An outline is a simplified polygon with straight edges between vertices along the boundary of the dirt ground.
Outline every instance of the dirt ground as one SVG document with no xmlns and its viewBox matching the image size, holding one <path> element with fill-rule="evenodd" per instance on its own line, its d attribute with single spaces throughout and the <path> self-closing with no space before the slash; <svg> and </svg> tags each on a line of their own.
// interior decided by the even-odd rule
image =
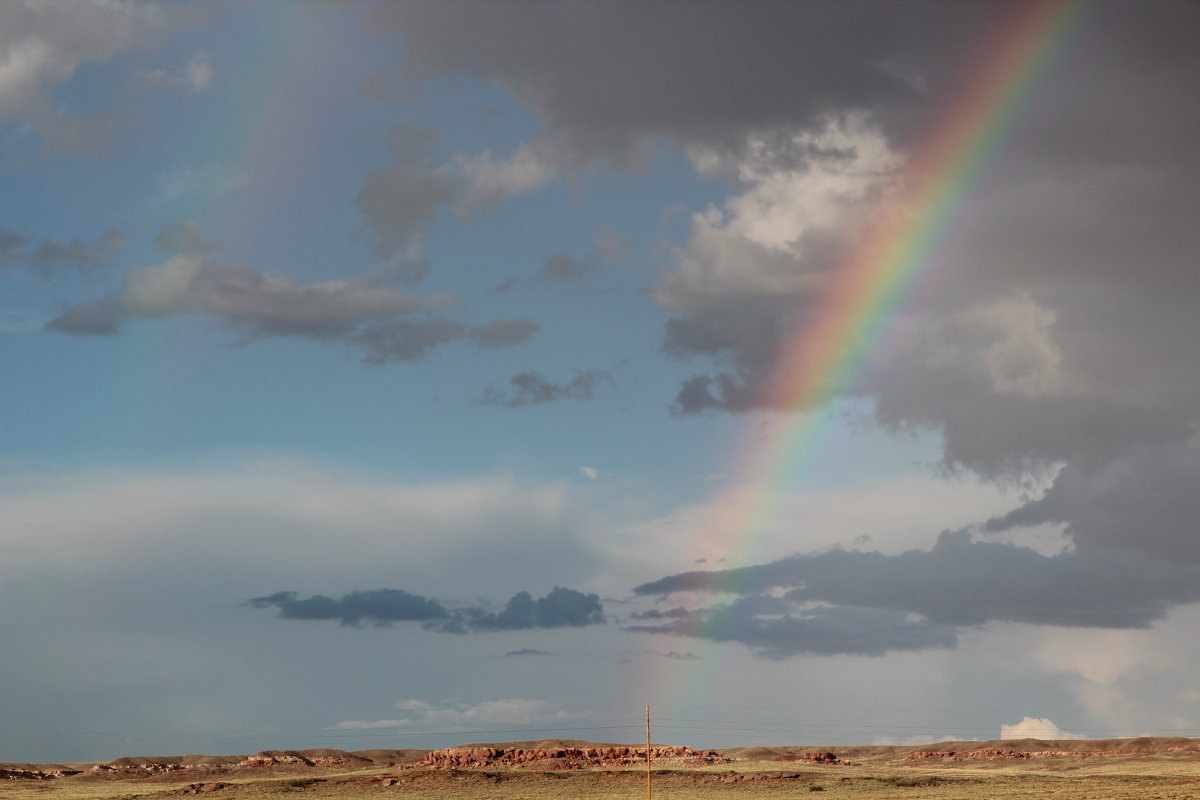
<svg viewBox="0 0 1200 800">
<path fill-rule="evenodd" d="M 1021 747 L 987 747 L 996 743 L 942 743 L 921 748 L 843 748 L 837 764 L 801 760 L 806 752 L 823 749 L 786 747 L 723 751 L 732 761 L 693 767 L 655 769 L 651 781 L 655 800 L 707 800 L 711 798 L 812 798 L 815 792 L 830 800 L 1164 800 L 1200 800 L 1200 749 L 1190 740 L 1123 740 L 1087 750 L 1072 742 L 1073 750 L 1058 749 L 1055 743 L 1021 743 Z M 0 800 L 163 800 L 180 797 L 210 797 L 214 800 L 245 800 L 286 796 L 347 800 L 354 798 L 423 798 L 427 800 L 611 800 L 647 797 L 645 769 L 639 765 L 576 769 L 543 769 L 520 767 L 453 768 L 430 766 L 414 759 L 389 766 L 344 768 L 282 764 L 247 772 L 189 770 L 134 776 L 104 770 L 57 778 L 0 780 Z"/>
</svg>

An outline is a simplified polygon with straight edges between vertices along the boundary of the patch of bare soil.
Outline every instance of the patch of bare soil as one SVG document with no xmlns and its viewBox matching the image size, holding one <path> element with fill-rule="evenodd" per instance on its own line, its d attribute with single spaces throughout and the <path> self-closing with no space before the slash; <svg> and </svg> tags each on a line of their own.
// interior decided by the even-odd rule
<svg viewBox="0 0 1200 800">
<path fill-rule="evenodd" d="M 0 764 L 0 797 L 41 797 L 44 789 L 63 798 L 117 797 L 120 792 L 255 799 L 277 793 L 306 792 L 319 797 L 351 797 L 408 788 L 453 796 L 561 796 L 600 797 L 618 796 L 643 781 L 644 746 L 564 740 L 541 740 L 464 746 L 439 750 L 267 750 L 249 755 L 128 757 L 90 764 Z M 1200 761 L 1200 740 L 1139 738 L 1092 741 L 1054 741 L 1032 740 L 939 743 L 935 745 L 822 748 L 787 746 L 701 750 L 679 746 L 653 745 L 654 784 L 703 797 L 720 795 L 726 788 L 758 792 L 821 790 L 826 786 L 886 786 L 891 789 L 982 780 L 1013 780 L 1012 768 L 1040 773 L 1087 770 L 1091 781 L 1124 780 L 1111 769 L 1136 770 L 1138 780 L 1176 776 L 1191 778 Z M 950 778 L 948 768 L 973 772 Z M 502 785 L 506 791 L 491 792 L 482 787 Z M 933 778 L 921 772 L 920 767 L 934 770 Z M 773 762 L 795 762 L 791 768 Z"/>
</svg>

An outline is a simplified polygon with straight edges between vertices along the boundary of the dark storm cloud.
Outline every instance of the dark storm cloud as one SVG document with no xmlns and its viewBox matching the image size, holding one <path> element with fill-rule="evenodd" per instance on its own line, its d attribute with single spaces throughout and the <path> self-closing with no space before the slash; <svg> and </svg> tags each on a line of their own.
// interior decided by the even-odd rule
<svg viewBox="0 0 1200 800">
<path fill-rule="evenodd" d="M 491 387 L 486 390 L 481 402 L 487 405 L 510 407 L 518 407 L 572 399 L 592 399 L 595 395 L 595 390 L 600 384 L 613 382 L 612 375 L 606 370 L 592 369 L 578 372 L 566 383 L 554 383 L 540 373 L 531 370 L 520 373 L 510 378 L 511 391 L 503 392 Z"/>
<path fill-rule="evenodd" d="M 1124 551 L 1066 552 L 1046 557 L 1027 547 L 973 540 L 966 532 L 944 532 L 930 551 L 912 550 L 897 555 L 839 550 L 787 558 L 766 564 L 722 571 L 696 571 L 671 576 L 634 588 L 638 595 L 665 595 L 683 591 L 749 594 L 785 589 L 787 601 L 831 603 L 841 607 L 880 609 L 922 615 L 931 623 L 950 626 L 977 625 L 992 621 L 1022 622 L 1031 624 L 1112 628 L 1146 627 L 1176 605 L 1200 601 L 1200 571 L 1192 566 L 1152 560 L 1139 554 Z"/>
<path fill-rule="evenodd" d="M 1120 549 L 1140 557 L 1156 559 L 1167 563 L 1196 565 L 1200 563 L 1200 448 L 1183 444 L 1171 444 L 1141 450 L 1092 472 L 1071 464 L 1062 469 L 1044 495 L 984 524 L 987 533 L 1000 533 L 1018 528 L 1047 524 L 1060 524 L 1082 553 Z"/>
<path fill-rule="evenodd" d="M 930 554 L 847 554 L 800 558 L 792 564 L 846 567 L 844 587 L 829 587 L 807 567 L 795 596 L 850 605 L 905 609 L 956 625 L 992 620 L 1105 627 L 1144 626 L 1178 605 L 1195 602 L 1200 540 L 1195 486 L 1200 485 L 1200 367 L 1193 344 L 1200 339 L 1200 275 L 1193 256 L 1200 245 L 1192 211 L 1200 202 L 1200 165 L 1191 152 L 1200 133 L 1200 108 L 1190 98 L 1200 74 L 1200 55 L 1179 31 L 1200 24 L 1200 7 L 1185 2 L 1146 6 L 1098 3 L 1087 8 L 1078 33 L 1026 99 L 1028 104 L 928 257 L 922 284 L 888 322 L 863 368 L 843 390 L 857 395 L 886 430 L 931 432 L 942 441 L 941 467 L 1007 483 L 1057 476 L 1047 493 L 984 525 L 983 532 L 999 533 L 1035 525 L 1057 525 L 1075 549 L 1052 558 L 1000 544 L 943 539 Z M 777 187 L 802 185 L 806 175 L 851 153 L 776 148 L 760 133 L 775 171 L 745 171 L 758 163 L 744 154 L 725 159 L 743 175 L 728 203 L 695 220 L 691 239 L 663 274 L 657 297 L 672 313 L 663 343 L 668 354 L 699 363 L 675 396 L 674 412 L 750 411 L 777 403 L 764 393 L 786 340 L 823 312 L 842 254 L 864 235 L 860 218 L 887 179 L 843 207 L 846 223 L 807 228 L 782 245 L 753 235 L 799 213 Z M 880 116 L 873 117 L 902 157 L 908 146 Z M 1008 593 L 983 573 L 984 563 L 1022 590 Z M 914 117 L 937 118 L 918 98 L 912 104 Z M 944 588 L 944 607 L 929 592 Z"/>
<path fill-rule="evenodd" d="M 977 33 L 995 22 L 997 6 L 980 4 L 908 3 L 872 4 L 869 14 L 857 3 L 823 2 L 789 3 L 619 3 L 597 2 L 475 3 L 396 3 L 377 6 L 372 13 L 377 30 L 396 30 L 404 34 L 403 55 L 412 73 L 468 74 L 497 82 L 533 108 L 545 124 L 544 134 L 565 142 L 576 160 L 602 155 L 624 160 L 649 137 L 665 136 L 691 141 L 733 143 L 746 130 L 810 125 L 831 110 L 872 107 L 895 115 L 949 78 L 948 70 Z"/>
<path fill-rule="evenodd" d="M 483 607 L 448 608 L 438 601 L 397 589 L 384 589 L 355 591 L 336 599 L 318 594 L 301 600 L 295 592 L 281 592 L 248 600 L 246 605 L 256 608 L 278 608 L 280 618 L 308 620 L 336 620 L 344 626 L 359 627 L 366 623 L 386 627 L 398 622 L 418 622 L 426 630 L 459 634 L 478 632 L 574 627 L 602 624 L 606 621 L 598 595 L 584 593 L 556 586 L 547 596 L 535 600 L 529 592 L 519 592 L 510 599 L 501 611 L 495 612 Z"/>
<path fill-rule="evenodd" d="M 46 240 L 34 246 L 28 245 L 24 237 L 11 231 L 0 228 L 0 264 L 20 264 L 48 279 L 61 271 L 87 272 L 107 265 L 125 249 L 125 239 L 122 232 L 114 228 L 92 241 L 73 238 L 65 242 Z"/>
<path fill-rule="evenodd" d="M 660 624 L 627 626 L 625 630 L 637 633 L 663 634 L 742 643 L 758 655 L 768 658 L 781 659 L 799 655 L 851 655 L 881 656 L 888 652 L 954 647 L 958 638 L 953 627 L 924 620 L 912 620 L 910 614 L 896 610 L 844 607 L 824 607 L 800 611 L 784 600 L 764 595 L 751 594 L 726 604 L 702 608 Z"/>
</svg>

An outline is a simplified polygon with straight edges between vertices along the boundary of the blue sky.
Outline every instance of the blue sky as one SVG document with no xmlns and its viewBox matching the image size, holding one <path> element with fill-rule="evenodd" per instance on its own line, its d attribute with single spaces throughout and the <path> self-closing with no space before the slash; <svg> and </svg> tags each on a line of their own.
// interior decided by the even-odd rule
<svg viewBox="0 0 1200 800">
<path fill-rule="evenodd" d="M 1026 9 L 1020 4 L 461 2 L 28 3 L 0 6 L 0 403 L 0 762 L 105 759 L 151 751 L 233 753 L 273 747 L 411 747 L 556 734 L 602 740 L 636 739 L 641 705 L 655 706 L 663 741 L 701 746 L 932 741 L 945 737 L 1196 734 L 1200 707 L 1189 677 L 1200 588 L 1196 237 L 1197 167 L 1193 4 L 1078 4 L 1079 22 L 964 203 L 932 279 L 897 306 L 868 368 L 824 408 L 766 408 L 761 398 L 790 325 L 815 317 L 846 253 L 879 214 L 921 212 L 895 205 L 908 157 L 993 35 Z M 768 516 L 752 522 L 766 486 L 738 460 L 798 414 L 830 419 L 803 465 L 771 478 Z"/>
</svg>

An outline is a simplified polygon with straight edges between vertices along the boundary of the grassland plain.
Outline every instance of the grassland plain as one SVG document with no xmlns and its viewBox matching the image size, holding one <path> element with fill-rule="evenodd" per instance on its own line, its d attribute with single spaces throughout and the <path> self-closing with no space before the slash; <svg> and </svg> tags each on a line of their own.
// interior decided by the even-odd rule
<svg viewBox="0 0 1200 800">
<path fill-rule="evenodd" d="M 938 760 L 906 758 L 914 748 L 851 748 L 861 756 L 838 765 L 749 759 L 692 768 L 663 768 L 652 774 L 656 800 L 728 798 L 801 798 L 831 800 L 953 800 L 1200 800 L 1200 752 L 1165 752 L 1163 747 L 1092 757 L 1050 757 L 1004 760 Z M 1 800 L 150 800 L 192 796 L 236 799 L 302 797 L 348 800 L 352 798 L 418 797 L 427 800 L 613 800 L 646 797 L 645 770 L 637 766 L 572 770 L 540 770 L 524 768 L 438 769 L 400 766 L 347 770 L 309 768 L 301 774 L 284 770 L 250 776 L 185 777 L 168 774 L 137 778 L 14 780 L 0 782 Z M 755 748 L 753 755 L 799 751 L 802 748 Z M 945 748 L 941 744 L 926 746 L 930 750 Z"/>
</svg>

